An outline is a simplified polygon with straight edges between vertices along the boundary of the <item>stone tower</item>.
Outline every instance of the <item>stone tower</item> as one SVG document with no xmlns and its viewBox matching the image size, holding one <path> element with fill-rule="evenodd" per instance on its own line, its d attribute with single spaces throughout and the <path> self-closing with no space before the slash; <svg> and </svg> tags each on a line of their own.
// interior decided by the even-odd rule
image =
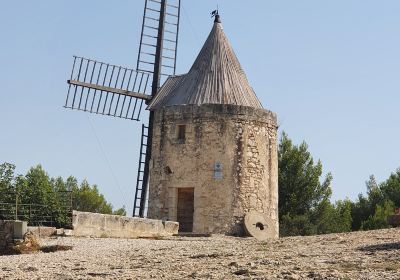
<svg viewBox="0 0 400 280">
<path fill-rule="evenodd" d="M 278 172 L 277 149 L 277 114 L 264 109 L 248 82 L 245 74 L 223 30 L 218 14 L 211 32 L 189 72 L 185 75 L 169 77 L 147 109 L 154 111 L 152 155 L 150 166 L 149 206 L 148 213 L 149 218 L 178 221 L 182 232 L 207 233 L 219 233 L 239 235 L 244 234 L 243 221 L 247 212 L 256 211 L 265 215 L 271 221 L 272 237 L 278 237 Z"/>
</svg>

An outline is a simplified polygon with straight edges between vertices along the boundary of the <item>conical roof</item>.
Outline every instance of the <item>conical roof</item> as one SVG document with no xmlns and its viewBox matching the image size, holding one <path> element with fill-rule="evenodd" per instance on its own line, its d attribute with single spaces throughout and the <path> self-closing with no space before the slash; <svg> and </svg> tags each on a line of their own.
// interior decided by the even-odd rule
<svg viewBox="0 0 400 280">
<path fill-rule="evenodd" d="M 157 95 L 149 105 L 149 109 L 152 110 L 167 106 L 180 105 L 224 104 L 228 104 L 258 108 L 263 108 L 254 91 L 250 85 L 233 49 L 224 32 L 220 21 L 216 20 L 209 36 L 189 72 L 185 75 L 169 77 Z"/>
</svg>

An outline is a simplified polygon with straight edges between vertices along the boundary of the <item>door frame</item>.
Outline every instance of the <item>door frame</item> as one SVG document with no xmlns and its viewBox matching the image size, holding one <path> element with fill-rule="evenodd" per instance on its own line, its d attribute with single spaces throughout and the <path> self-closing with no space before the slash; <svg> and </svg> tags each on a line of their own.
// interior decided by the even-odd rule
<svg viewBox="0 0 400 280">
<path fill-rule="evenodd" d="M 189 232 L 193 232 L 194 231 L 195 213 L 195 188 L 193 187 L 185 187 L 181 188 L 176 188 L 176 200 L 175 205 L 176 221 L 179 222 L 178 219 L 178 214 L 179 196 L 179 192 L 181 191 L 188 190 L 186 191 L 192 190 L 193 199 L 193 203 L 192 222 L 192 230 Z"/>
</svg>

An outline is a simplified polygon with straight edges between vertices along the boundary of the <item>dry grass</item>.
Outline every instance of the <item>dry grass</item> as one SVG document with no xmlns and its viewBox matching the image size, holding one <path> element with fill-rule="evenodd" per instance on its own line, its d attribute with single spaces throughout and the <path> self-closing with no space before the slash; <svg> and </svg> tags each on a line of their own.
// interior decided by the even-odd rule
<svg viewBox="0 0 400 280">
<path fill-rule="evenodd" d="M 72 246 L 55 245 L 51 246 L 42 246 L 40 245 L 38 240 L 32 233 L 28 232 L 29 233 L 25 234 L 24 239 L 16 242 L 16 243 L 9 246 L 9 248 L 2 252 L 0 252 L 0 255 L 17 255 L 37 253 L 39 252 L 50 253 L 60 251 L 65 251 L 72 250 Z"/>
</svg>

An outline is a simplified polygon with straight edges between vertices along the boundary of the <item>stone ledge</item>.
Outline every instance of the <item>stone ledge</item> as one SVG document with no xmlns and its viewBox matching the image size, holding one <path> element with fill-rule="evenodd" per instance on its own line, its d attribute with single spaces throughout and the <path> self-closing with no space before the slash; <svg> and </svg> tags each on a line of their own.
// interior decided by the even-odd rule
<svg viewBox="0 0 400 280">
<path fill-rule="evenodd" d="M 163 237 L 172 236 L 178 233 L 179 223 L 175 222 L 148 219 L 142 218 L 117 216 L 113 215 L 108 215 L 93 213 L 73 211 L 73 235 L 83 237 L 114 238 L 142 238 Z"/>
</svg>

